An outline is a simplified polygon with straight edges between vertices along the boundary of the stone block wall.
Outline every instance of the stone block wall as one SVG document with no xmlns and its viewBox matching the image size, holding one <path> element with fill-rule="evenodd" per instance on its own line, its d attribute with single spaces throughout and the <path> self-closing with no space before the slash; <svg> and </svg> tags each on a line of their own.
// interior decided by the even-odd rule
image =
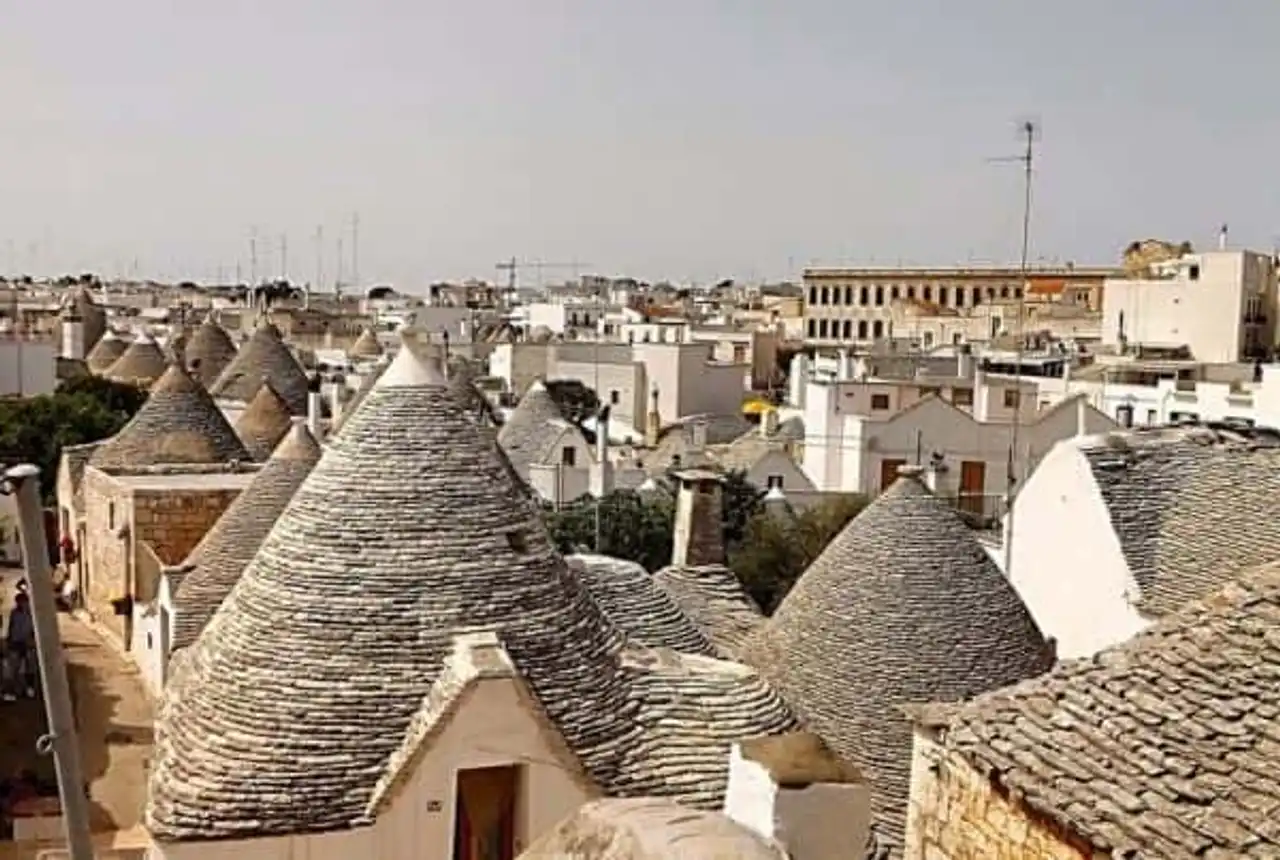
<svg viewBox="0 0 1280 860">
<path fill-rule="evenodd" d="M 1054 830 L 1028 815 L 1026 811 L 995 790 L 987 779 L 958 755 L 948 752 L 931 736 L 917 731 L 913 755 L 905 860 L 1089 860 L 1093 853 L 1068 842 Z"/>
<path fill-rule="evenodd" d="M 116 636 L 121 644 L 126 643 L 127 627 L 124 617 L 115 615 L 111 601 L 128 594 L 128 579 L 132 549 L 128 537 L 117 537 L 119 527 L 132 521 L 132 501 L 126 489 L 110 476 L 92 467 L 87 467 L 83 479 L 85 514 L 85 532 L 81 551 L 86 566 L 83 598 L 85 608 L 95 620 Z"/>
<path fill-rule="evenodd" d="M 192 487 L 139 491 L 134 494 L 133 511 L 135 532 L 133 540 L 148 543 L 158 559 L 167 566 L 181 563 L 200 541 L 239 493 L 238 489 Z M 150 601 L 156 597 L 158 582 L 138 582 L 137 600 Z"/>
</svg>

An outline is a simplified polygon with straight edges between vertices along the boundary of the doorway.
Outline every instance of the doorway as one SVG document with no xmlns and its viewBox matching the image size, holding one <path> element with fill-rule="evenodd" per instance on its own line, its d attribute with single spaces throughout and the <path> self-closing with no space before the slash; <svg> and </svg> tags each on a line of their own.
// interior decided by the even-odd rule
<svg viewBox="0 0 1280 860">
<path fill-rule="evenodd" d="M 887 490 L 898 479 L 900 467 L 905 466 L 907 462 L 905 459 L 884 459 L 881 461 L 880 474 L 880 484 L 879 488 L 880 492 Z"/>
<path fill-rule="evenodd" d="M 514 860 L 516 853 L 516 820 L 520 770 L 518 765 L 460 770 L 457 774 L 453 860 Z"/>
<path fill-rule="evenodd" d="M 984 515 L 985 465 L 984 461 L 962 461 L 961 465 L 959 495 L 959 505 L 960 509 L 969 513 L 980 516 Z"/>
</svg>

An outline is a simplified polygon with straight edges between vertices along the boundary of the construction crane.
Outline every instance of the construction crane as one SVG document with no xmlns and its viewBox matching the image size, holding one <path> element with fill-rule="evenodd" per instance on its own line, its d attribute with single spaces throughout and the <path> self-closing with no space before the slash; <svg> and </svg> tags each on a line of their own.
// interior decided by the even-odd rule
<svg viewBox="0 0 1280 860">
<path fill-rule="evenodd" d="M 533 269 L 535 273 L 535 280 L 538 287 L 543 285 L 543 271 L 559 269 L 572 271 L 575 281 L 579 276 L 580 270 L 590 264 L 577 261 L 562 263 L 549 262 L 538 260 L 522 262 L 513 257 L 508 260 L 496 264 L 496 270 L 507 272 L 507 290 L 514 293 L 517 289 L 517 271 Z"/>
</svg>

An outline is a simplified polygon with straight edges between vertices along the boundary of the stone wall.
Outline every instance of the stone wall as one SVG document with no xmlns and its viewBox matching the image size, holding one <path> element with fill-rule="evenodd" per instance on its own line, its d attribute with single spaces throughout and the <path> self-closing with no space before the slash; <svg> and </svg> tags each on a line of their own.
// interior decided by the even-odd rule
<svg viewBox="0 0 1280 860">
<path fill-rule="evenodd" d="M 914 747 L 906 843 L 905 860 L 1088 860 L 1093 854 L 1064 840 L 1061 835 L 1031 817 L 1019 806 L 995 790 L 986 778 L 956 754 L 947 752 L 932 736 L 917 731 Z"/>
<path fill-rule="evenodd" d="M 126 595 L 132 549 L 127 535 L 121 537 L 116 535 L 121 526 L 132 521 L 131 499 L 126 489 L 110 476 L 92 467 L 87 467 L 83 480 L 85 515 L 85 529 L 82 552 L 86 566 L 83 596 L 84 606 L 91 616 L 117 637 L 121 644 L 126 644 L 127 628 L 124 617 L 115 615 L 111 601 Z"/>
<path fill-rule="evenodd" d="M 160 561 L 168 565 L 180 564 L 200 541 L 239 493 L 239 489 L 219 488 L 171 488 L 160 490 L 136 491 L 133 502 L 134 540 L 147 542 Z M 136 599 L 149 601 L 155 599 L 158 582 L 140 582 Z"/>
<path fill-rule="evenodd" d="M 680 481 L 675 518 L 672 563 L 676 565 L 700 565 L 723 564 L 725 560 L 721 487 L 717 480 L 688 479 L 678 476 Z"/>
</svg>

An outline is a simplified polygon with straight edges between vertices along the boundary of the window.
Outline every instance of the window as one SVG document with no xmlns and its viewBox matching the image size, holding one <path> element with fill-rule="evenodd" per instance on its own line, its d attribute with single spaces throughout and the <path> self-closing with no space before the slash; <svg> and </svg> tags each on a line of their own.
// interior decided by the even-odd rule
<svg viewBox="0 0 1280 860">
<path fill-rule="evenodd" d="M 972 298 L 971 305 L 976 306 L 981 304 L 982 298 L 982 292 L 980 287 L 974 287 L 971 294 Z"/>
<path fill-rule="evenodd" d="M 809 287 L 808 300 L 809 304 L 817 304 L 817 298 L 818 292 L 816 287 Z"/>
<path fill-rule="evenodd" d="M 875 306 L 881 306 L 884 304 L 884 290 L 883 286 L 875 286 Z"/>
<path fill-rule="evenodd" d="M 869 288 L 865 286 L 860 287 L 859 304 L 864 307 L 868 305 L 869 301 Z"/>
<path fill-rule="evenodd" d="M 572 446 L 564 446 L 562 449 L 562 465 L 569 467 L 575 466 L 576 458 L 576 449 Z"/>
<path fill-rule="evenodd" d="M 816 320 L 810 318 L 807 322 L 807 326 L 808 336 L 811 338 L 816 337 Z"/>
<path fill-rule="evenodd" d="M 1000 293 L 1001 298 L 1005 299 L 1009 298 L 1009 287 L 1005 286 L 1001 288 Z"/>
<path fill-rule="evenodd" d="M 960 332 L 956 332 L 952 334 L 952 345 L 961 345 L 963 342 L 963 334 Z"/>
<path fill-rule="evenodd" d="M 948 288 L 945 286 L 940 286 L 938 290 L 938 299 L 939 303 L 945 306 L 948 300 Z"/>
<path fill-rule="evenodd" d="M 871 401 L 871 406 L 872 410 L 881 411 L 890 409 L 890 399 L 888 394 L 884 393 L 872 394 Z"/>
<path fill-rule="evenodd" d="M 1134 420 L 1134 407 L 1130 404 L 1122 404 L 1116 408 L 1116 420 L 1123 428 L 1132 428 Z"/>
<path fill-rule="evenodd" d="M 1190 266 L 1188 271 L 1189 279 L 1193 281 L 1198 281 L 1200 274 L 1200 267 L 1197 263 Z"/>
<path fill-rule="evenodd" d="M 879 320 L 875 320 L 872 325 L 872 334 L 874 338 L 879 338 L 883 336 L 883 321 Z"/>
<path fill-rule="evenodd" d="M 891 288 L 890 294 L 891 300 L 897 301 L 900 297 L 900 287 L 896 285 Z"/>
<path fill-rule="evenodd" d="M 846 318 L 842 323 L 842 335 L 843 339 L 850 339 L 852 335 L 852 321 Z"/>
<path fill-rule="evenodd" d="M 821 299 L 820 304 L 824 305 L 828 305 L 830 302 L 830 295 L 829 288 L 823 287 L 821 290 Z"/>
<path fill-rule="evenodd" d="M 1005 389 L 1003 396 L 1004 404 L 1005 408 L 1016 409 L 1019 407 L 1020 399 L 1020 391 L 1016 389 Z"/>
<path fill-rule="evenodd" d="M 922 341 L 925 348 L 931 348 L 934 343 L 934 336 L 932 332 L 927 331 L 923 333 Z"/>
<path fill-rule="evenodd" d="M 1156 425 L 1158 420 L 1158 413 L 1156 409 L 1147 409 L 1147 423 L 1150 427 Z"/>
<path fill-rule="evenodd" d="M 857 331 L 859 340 L 866 340 L 868 336 L 868 324 L 867 320 L 863 319 L 858 321 Z"/>
<path fill-rule="evenodd" d="M 846 285 L 844 288 L 844 304 L 848 305 L 852 305 L 853 303 L 854 294 L 853 287 Z"/>
<path fill-rule="evenodd" d="M 528 551 L 528 546 L 526 536 L 522 530 L 517 529 L 506 532 L 507 541 L 511 549 L 519 553 L 524 553 Z"/>
<path fill-rule="evenodd" d="M 828 328 L 829 324 L 828 320 L 824 320 L 819 321 L 819 337 L 824 338 L 828 337 Z"/>
<path fill-rule="evenodd" d="M 781 475 L 768 475 L 766 480 L 767 482 L 767 489 L 775 489 L 782 490 L 784 486 L 784 477 Z"/>
<path fill-rule="evenodd" d="M 916 291 L 914 286 L 907 286 L 907 298 L 913 300 L 915 299 Z"/>
<path fill-rule="evenodd" d="M 937 387 L 929 386 L 920 387 L 919 395 L 922 399 L 933 396 L 939 396 L 941 390 Z"/>
<path fill-rule="evenodd" d="M 114 502 L 108 502 L 108 528 L 113 531 L 116 527 L 116 510 Z"/>
<path fill-rule="evenodd" d="M 957 288 L 955 292 L 955 306 L 958 308 L 964 307 L 965 301 L 965 296 L 962 288 Z"/>
<path fill-rule="evenodd" d="M 620 404 L 620 392 L 617 390 L 611 390 L 609 396 L 611 405 L 616 405 Z"/>
<path fill-rule="evenodd" d="M 972 406 L 974 399 L 974 393 L 972 388 L 954 388 L 952 391 L 952 401 L 955 406 Z"/>
<path fill-rule="evenodd" d="M 922 296 L 925 301 L 932 301 L 932 286 L 924 286 L 922 292 Z"/>
</svg>

